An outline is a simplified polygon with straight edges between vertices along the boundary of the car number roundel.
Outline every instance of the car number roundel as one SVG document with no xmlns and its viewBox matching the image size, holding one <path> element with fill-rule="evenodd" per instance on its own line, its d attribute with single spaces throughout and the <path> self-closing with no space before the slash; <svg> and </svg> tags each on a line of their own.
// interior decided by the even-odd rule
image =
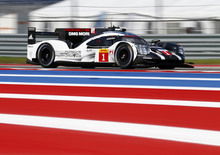
<svg viewBox="0 0 220 155">
<path fill-rule="evenodd" d="M 100 49 L 99 52 L 99 62 L 108 62 L 109 60 L 109 50 L 107 49 Z"/>
</svg>

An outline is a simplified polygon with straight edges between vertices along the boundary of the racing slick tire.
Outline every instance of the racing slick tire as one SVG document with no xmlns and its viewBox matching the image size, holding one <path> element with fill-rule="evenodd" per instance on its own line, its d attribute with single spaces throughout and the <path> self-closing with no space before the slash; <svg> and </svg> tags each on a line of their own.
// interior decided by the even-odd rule
<svg viewBox="0 0 220 155">
<path fill-rule="evenodd" d="M 54 68 L 58 66 L 54 63 L 55 56 L 55 52 L 52 46 L 48 43 L 44 43 L 41 45 L 40 46 L 37 51 L 37 59 L 39 63 L 42 67 L 49 68 Z"/>
<path fill-rule="evenodd" d="M 121 45 L 120 43 L 116 50 L 115 55 L 115 61 L 118 66 L 123 69 L 130 68 L 132 67 L 134 54 L 132 48 L 129 44 L 123 43 Z"/>
</svg>

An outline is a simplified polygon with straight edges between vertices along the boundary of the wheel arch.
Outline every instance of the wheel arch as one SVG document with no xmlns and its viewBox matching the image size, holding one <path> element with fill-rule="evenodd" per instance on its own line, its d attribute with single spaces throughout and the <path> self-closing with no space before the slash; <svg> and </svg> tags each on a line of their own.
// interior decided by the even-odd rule
<svg viewBox="0 0 220 155">
<path fill-rule="evenodd" d="M 135 44 L 129 42 L 123 41 L 121 41 L 114 44 L 114 46 L 115 51 L 116 51 L 118 47 L 122 44 L 128 44 L 132 49 L 134 55 L 133 56 L 133 60 L 134 62 L 137 56 L 137 49 L 135 45 Z"/>
<path fill-rule="evenodd" d="M 130 68 L 132 68 L 135 58 L 134 51 L 132 45 L 126 42 L 122 42 L 118 43 L 115 49 L 114 55 L 115 63 L 123 69 Z"/>
<path fill-rule="evenodd" d="M 53 61 L 56 61 L 56 57 L 57 53 L 59 53 L 61 51 L 69 50 L 69 48 L 66 42 L 59 40 L 46 40 L 48 41 L 43 41 L 40 43 L 38 43 L 38 46 L 36 50 L 35 56 L 37 59 L 37 55 L 40 47 L 44 44 L 49 44 L 53 49 L 55 53 L 55 60 Z"/>
</svg>

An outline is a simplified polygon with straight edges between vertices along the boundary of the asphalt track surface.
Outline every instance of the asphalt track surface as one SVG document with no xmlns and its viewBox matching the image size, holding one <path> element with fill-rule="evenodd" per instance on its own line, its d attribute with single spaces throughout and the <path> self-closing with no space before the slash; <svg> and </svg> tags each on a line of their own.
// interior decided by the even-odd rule
<svg viewBox="0 0 220 155">
<path fill-rule="evenodd" d="M 39 66 L 25 65 L 2 65 L 0 67 L 0 154 L 74 154 L 91 155 L 95 154 L 102 155 L 123 155 L 150 154 L 187 155 L 192 154 L 207 155 L 220 155 L 220 66 L 197 66 L 191 69 L 178 68 L 175 70 L 160 70 L 153 68 L 142 68 L 127 70 L 122 70 L 118 68 L 108 68 L 82 69 L 78 67 L 60 67 L 56 69 L 44 69 Z"/>
</svg>

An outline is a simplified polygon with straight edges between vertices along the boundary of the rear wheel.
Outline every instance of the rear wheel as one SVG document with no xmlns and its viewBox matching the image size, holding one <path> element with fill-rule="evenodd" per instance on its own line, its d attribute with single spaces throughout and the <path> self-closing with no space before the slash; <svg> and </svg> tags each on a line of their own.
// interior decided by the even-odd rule
<svg viewBox="0 0 220 155">
<path fill-rule="evenodd" d="M 55 52 L 53 48 L 50 44 L 46 43 L 45 43 L 41 45 L 40 46 L 38 49 L 37 54 L 37 58 L 41 66 L 45 67 L 46 68 L 53 68 L 58 66 L 54 63 L 55 56 Z"/>
<path fill-rule="evenodd" d="M 124 44 L 120 44 L 116 50 L 115 55 L 115 60 L 117 65 L 124 69 L 127 68 L 131 68 L 132 64 L 133 64 L 133 60 L 134 54 L 131 46 L 125 43 Z"/>
</svg>

